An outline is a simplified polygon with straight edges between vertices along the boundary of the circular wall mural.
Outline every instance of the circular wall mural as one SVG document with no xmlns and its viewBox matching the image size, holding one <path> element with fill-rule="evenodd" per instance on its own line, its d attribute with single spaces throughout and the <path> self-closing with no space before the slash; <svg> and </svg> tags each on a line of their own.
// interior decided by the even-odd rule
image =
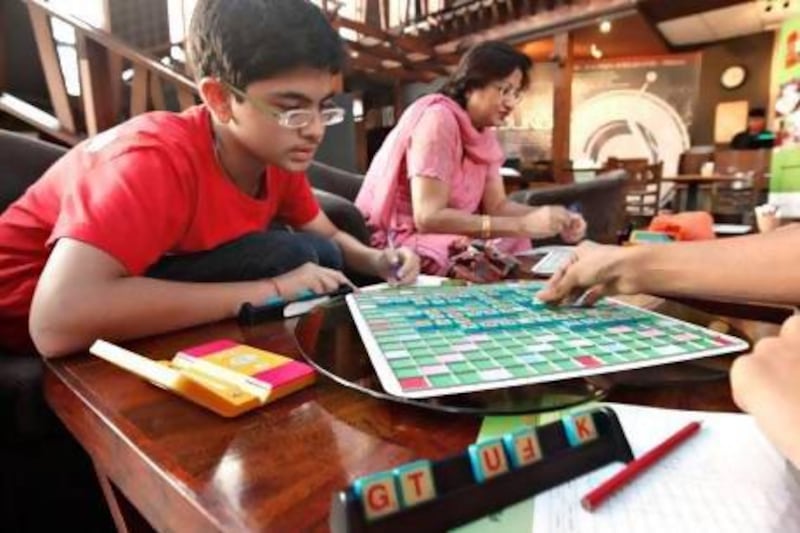
<svg viewBox="0 0 800 533">
<path fill-rule="evenodd" d="M 626 158 L 646 158 L 651 162 L 663 160 L 663 175 L 676 175 L 680 154 L 690 147 L 689 133 L 683 121 L 675 109 L 663 99 L 645 91 L 646 85 L 640 90 L 614 90 L 598 94 L 582 102 L 573 112 L 571 128 L 571 157 L 573 161 L 591 160 L 601 166 L 609 157 Z"/>
</svg>

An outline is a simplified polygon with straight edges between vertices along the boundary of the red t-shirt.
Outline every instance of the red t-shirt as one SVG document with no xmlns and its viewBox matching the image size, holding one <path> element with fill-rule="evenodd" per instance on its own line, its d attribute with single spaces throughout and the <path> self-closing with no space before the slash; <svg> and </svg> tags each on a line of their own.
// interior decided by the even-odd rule
<svg viewBox="0 0 800 533">
<path fill-rule="evenodd" d="M 167 253 L 176 254 L 210 250 L 252 232 L 263 231 L 274 218 L 296 227 L 310 222 L 320 211 L 304 173 L 294 173 L 270 166 L 265 171 L 264 198 L 255 199 L 241 192 L 222 172 L 215 158 L 209 112 L 203 105 L 178 114 L 159 112 L 144 114 L 78 145 L 58 161 L 12 205 L 0 217 L 0 345 L 20 350 L 30 346 L 27 323 L 33 292 L 54 244 L 61 237 L 73 238 L 97 247 L 116 258 L 132 276 L 140 275 Z"/>
</svg>

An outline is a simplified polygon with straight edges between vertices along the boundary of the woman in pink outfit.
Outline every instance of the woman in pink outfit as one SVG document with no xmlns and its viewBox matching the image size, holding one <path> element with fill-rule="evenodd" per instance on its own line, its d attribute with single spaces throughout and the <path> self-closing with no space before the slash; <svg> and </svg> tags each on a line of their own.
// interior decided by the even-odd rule
<svg viewBox="0 0 800 533">
<path fill-rule="evenodd" d="M 559 206 L 530 207 L 512 201 L 507 198 L 499 171 L 504 156 L 494 131 L 511 112 L 528 84 L 529 58 L 503 42 L 487 41 L 477 45 L 467 52 L 441 92 L 420 98 L 407 109 L 372 161 L 356 203 L 366 217 L 371 230 L 373 247 L 402 246 L 413 248 L 422 259 L 422 271 L 431 274 L 446 275 L 450 269 L 449 250 L 451 243 L 466 236 L 494 240 L 501 250 L 513 252 L 530 248 L 530 239 L 559 235 L 568 242 L 577 242 L 584 236 L 586 225 L 582 217 Z"/>
</svg>

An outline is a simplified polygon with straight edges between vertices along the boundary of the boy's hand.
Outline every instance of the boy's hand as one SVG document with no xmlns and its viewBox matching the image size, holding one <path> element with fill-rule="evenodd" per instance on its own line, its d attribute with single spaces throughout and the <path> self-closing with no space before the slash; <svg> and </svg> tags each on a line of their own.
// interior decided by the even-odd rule
<svg viewBox="0 0 800 533">
<path fill-rule="evenodd" d="M 591 305 L 604 295 L 626 292 L 627 288 L 621 285 L 616 266 L 625 260 L 628 250 L 616 246 L 600 245 L 590 242 L 585 242 L 575 248 L 574 256 L 571 261 L 552 276 L 545 287 L 536 295 L 543 301 L 553 303 L 572 303 L 589 289 L 592 289 L 584 298 L 584 305 Z"/>
<path fill-rule="evenodd" d="M 376 264 L 376 270 L 380 276 L 391 284 L 407 285 L 416 281 L 420 271 L 420 261 L 418 255 L 408 248 L 401 247 L 396 249 L 387 248 L 378 252 Z"/>
<path fill-rule="evenodd" d="M 320 266 L 314 263 L 309 262 L 289 272 L 272 278 L 280 292 L 280 296 L 287 300 L 291 300 L 300 293 L 309 290 L 318 294 L 322 294 L 336 290 L 340 285 L 349 285 L 355 289 L 354 285 L 342 272 Z"/>
<path fill-rule="evenodd" d="M 753 415 L 761 428 L 772 442 L 800 469 L 800 316 L 795 316 L 785 322 L 778 337 L 766 338 L 757 343 L 752 354 L 737 358 L 732 366 L 730 376 L 734 401 L 739 407 Z"/>
</svg>

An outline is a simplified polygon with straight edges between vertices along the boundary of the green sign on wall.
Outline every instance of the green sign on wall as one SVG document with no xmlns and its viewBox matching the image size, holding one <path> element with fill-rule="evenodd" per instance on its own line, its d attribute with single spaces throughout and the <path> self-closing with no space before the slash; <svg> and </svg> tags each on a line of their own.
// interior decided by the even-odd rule
<svg viewBox="0 0 800 533">
<path fill-rule="evenodd" d="M 776 66 L 773 70 L 773 85 L 780 89 L 776 106 L 778 146 L 773 150 L 771 169 L 770 192 L 770 202 L 781 206 L 781 216 L 790 217 L 800 217 L 800 18 L 794 18 L 787 21 L 782 25 L 777 43 L 778 49 Z"/>
</svg>

